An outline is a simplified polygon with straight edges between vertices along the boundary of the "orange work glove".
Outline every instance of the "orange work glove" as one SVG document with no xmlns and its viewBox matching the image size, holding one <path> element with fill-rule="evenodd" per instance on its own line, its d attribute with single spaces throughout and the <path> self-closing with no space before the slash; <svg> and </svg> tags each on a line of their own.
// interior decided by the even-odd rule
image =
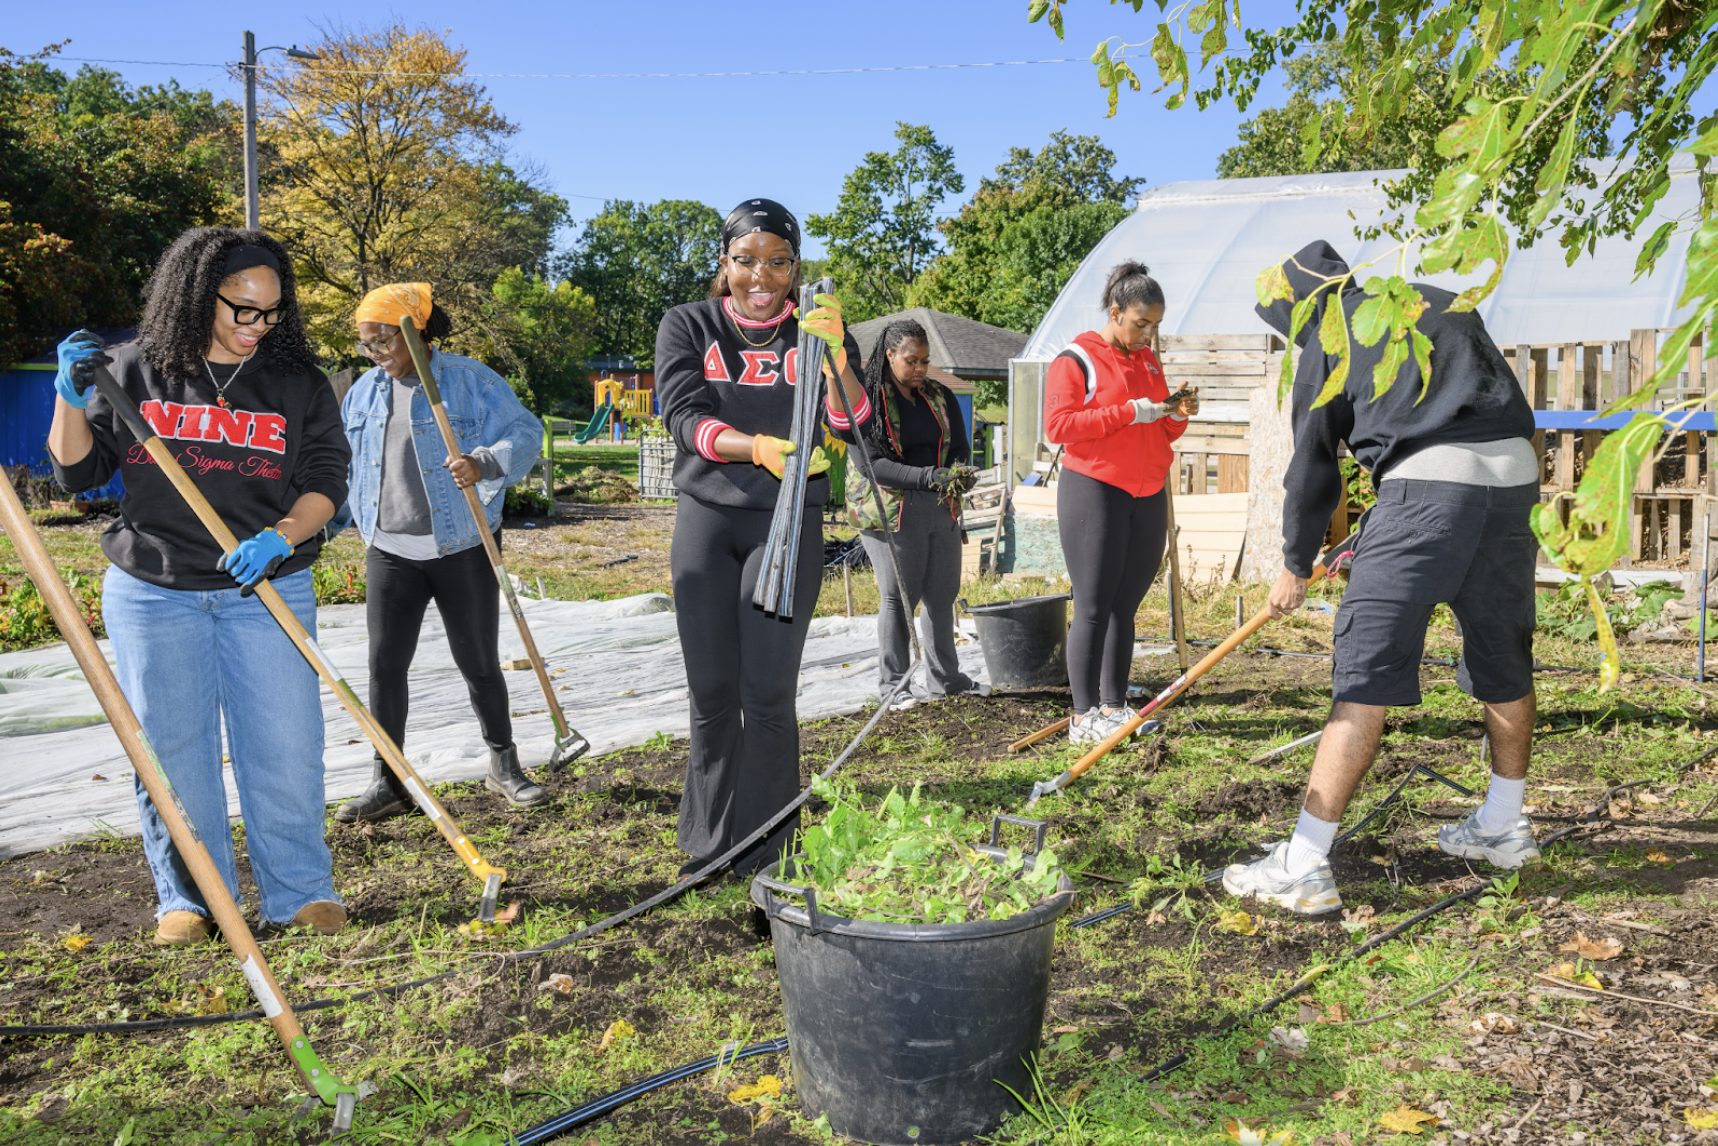
<svg viewBox="0 0 1718 1146">
<path fill-rule="evenodd" d="M 778 479 L 782 478 L 787 457 L 798 450 L 794 443 L 780 438 L 760 434 L 753 437 L 752 462 L 766 469 Z M 813 449 L 806 473 L 813 475 L 825 472 L 829 467 L 829 459 L 820 446 Z"/>
<path fill-rule="evenodd" d="M 847 364 L 844 343 L 844 328 L 841 305 L 833 295 L 818 294 L 813 297 L 817 307 L 801 318 L 800 328 L 827 342 L 836 374 L 844 372 Z"/>
</svg>

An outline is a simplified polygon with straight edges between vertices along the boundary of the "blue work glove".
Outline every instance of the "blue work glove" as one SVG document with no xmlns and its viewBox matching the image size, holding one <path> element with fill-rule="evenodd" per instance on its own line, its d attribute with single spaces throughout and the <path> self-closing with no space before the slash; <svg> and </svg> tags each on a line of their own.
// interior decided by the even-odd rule
<svg viewBox="0 0 1718 1146">
<path fill-rule="evenodd" d="M 249 597 L 262 581 L 272 577 L 282 563 L 293 553 L 294 549 L 285 536 L 271 527 L 240 543 L 232 553 L 223 555 L 217 563 L 217 569 L 226 572 L 242 585 L 241 597 Z"/>
<path fill-rule="evenodd" d="M 85 409 L 88 402 L 87 391 L 93 384 L 93 370 L 95 366 L 111 363 L 112 359 L 104 354 L 100 339 L 86 331 L 79 330 L 63 341 L 57 346 L 58 368 L 55 377 L 55 390 L 72 408 Z"/>
</svg>

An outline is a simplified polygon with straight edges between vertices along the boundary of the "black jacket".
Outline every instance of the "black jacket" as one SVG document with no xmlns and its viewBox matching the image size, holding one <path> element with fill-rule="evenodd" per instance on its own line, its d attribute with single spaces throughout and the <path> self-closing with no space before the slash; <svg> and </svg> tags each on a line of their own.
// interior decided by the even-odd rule
<svg viewBox="0 0 1718 1146">
<path fill-rule="evenodd" d="M 1297 575 L 1308 577 L 1343 489 L 1336 450 L 1343 440 L 1377 486 L 1393 464 L 1430 444 L 1477 443 L 1533 436 L 1533 412 L 1508 364 L 1474 312 L 1448 312 L 1455 295 L 1435 286 L 1415 284 L 1427 304 L 1416 328 L 1430 339 L 1432 378 L 1422 401 L 1420 370 L 1411 354 L 1384 397 L 1374 399 L 1373 369 L 1385 350 L 1383 341 L 1369 348 L 1354 342 L 1344 391 L 1316 410 L 1312 405 L 1338 359 L 1323 352 L 1317 333 L 1330 290 L 1325 291 L 1297 341 L 1301 352 L 1292 390 L 1293 456 L 1284 477 L 1284 565 Z M 1327 242 L 1311 243 L 1282 265 L 1297 300 L 1310 296 L 1326 276 L 1346 274 L 1349 266 Z M 1275 330 L 1288 337 L 1293 301 L 1276 300 L 1255 310 Z M 1352 284 L 1341 296 L 1348 320 L 1366 296 Z"/>
<path fill-rule="evenodd" d="M 290 375 L 274 372 L 265 353 L 255 356 L 226 387 L 227 408 L 219 407 L 215 387 L 207 376 L 172 382 L 144 360 L 135 343 L 112 349 L 111 372 L 233 533 L 243 540 L 281 520 L 302 494 L 321 493 L 339 508 L 347 499 L 350 451 L 333 391 L 321 371 Z M 120 518 L 101 536 L 104 553 L 115 566 L 147 583 L 177 590 L 204 591 L 234 588 L 237 582 L 215 567 L 222 550 L 99 392 L 91 396 L 86 412 L 95 443 L 89 455 L 74 465 L 53 464 L 58 482 L 71 493 L 103 486 L 117 471 L 124 479 Z M 276 573 L 280 577 L 307 568 L 319 553 L 320 539 L 316 537 L 299 545 Z M 232 367 L 215 368 L 224 379 Z"/>
<path fill-rule="evenodd" d="M 655 340 L 656 388 L 663 419 L 678 448 L 673 473 L 676 489 L 709 504 L 772 511 L 782 483 L 765 469 L 746 462 L 725 462 L 714 456 L 713 441 L 722 428 L 791 439 L 795 385 L 804 380 L 817 387 L 819 405 L 823 405 L 824 379 L 800 380 L 797 369 L 798 320 L 791 316 L 775 327 L 744 325 L 728 311 L 725 297 L 680 305 L 666 312 Z M 807 481 L 806 505 L 824 505 L 829 498 L 829 480 L 822 474 Z M 845 341 L 849 365 L 858 372 L 861 364 L 858 346 L 849 332 Z"/>
</svg>

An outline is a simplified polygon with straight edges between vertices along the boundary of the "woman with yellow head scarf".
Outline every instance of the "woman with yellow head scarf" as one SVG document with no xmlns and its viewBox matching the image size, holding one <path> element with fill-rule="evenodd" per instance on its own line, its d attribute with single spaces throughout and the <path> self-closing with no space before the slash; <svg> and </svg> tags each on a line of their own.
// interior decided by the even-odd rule
<svg viewBox="0 0 1718 1146">
<path fill-rule="evenodd" d="M 341 404 L 346 433 L 352 449 L 350 510 L 367 548 L 366 569 L 371 711 L 397 745 L 405 746 L 409 696 L 407 678 L 428 604 L 436 602 L 456 665 L 464 678 L 489 756 L 487 787 L 518 807 L 536 807 L 550 797 L 522 771 L 512 733 L 509 697 L 498 656 L 499 588 L 462 490 L 474 485 L 486 509 L 486 525 L 499 545 L 503 491 L 528 473 L 540 451 L 542 424 L 519 401 L 507 381 L 481 362 L 438 349 L 453 327 L 427 283 L 395 283 L 367 293 L 355 313 L 360 348 L 376 365 L 357 380 Z M 403 786 L 378 755 L 371 788 L 338 809 L 335 819 L 348 823 L 382 819 L 410 812 L 414 806 Z M 449 459 L 400 329 L 408 315 L 430 346 L 430 365 L 462 452 Z"/>
</svg>

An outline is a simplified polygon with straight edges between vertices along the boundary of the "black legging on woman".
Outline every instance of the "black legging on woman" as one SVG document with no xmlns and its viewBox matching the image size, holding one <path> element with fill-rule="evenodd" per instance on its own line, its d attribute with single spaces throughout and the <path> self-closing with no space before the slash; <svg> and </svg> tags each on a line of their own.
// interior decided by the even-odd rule
<svg viewBox="0 0 1718 1146">
<path fill-rule="evenodd" d="M 509 695 L 498 654 L 499 587 L 483 546 L 475 545 L 443 557 L 421 561 L 400 557 L 372 546 L 367 550 L 366 567 L 371 711 L 394 743 L 404 744 L 409 705 L 408 675 L 428 605 L 434 600 L 442 619 L 453 659 L 465 681 L 483 739 L 492 752 L 502 753 L 513 746 Z"/>
<path fill-rule="evenodd" d="M 677 622 L 690 694 L 691 744 L 678 825 L 677 845 L 699 862 L 723 854 L 797 796 L 799 789 L 799 734 L 795 703 L 802 654 L 821 585 L 823 545 L 820 506 L 804 505 L 794 591 L 794 618 L 789 622 L 767 614 L 751 602 L 761 570 L 773 512 L 708 504 L 683 492 L 679 498 L 670 558 Z M 776 861 L 798 824 L 798 815 L 789 817 L 769 838 L 734 861 L 733 870 L 741 875 Z"/>
<path fill-rule="evenodd" d="M 1059 532 L 1074 596 L 1074 616 L 1068 635 L 1067 658 L 1075 712 L 1086 712 L 1096 706 L 1119 709 L 1125 704 L 1135 631 L 1135 616 L 1163 559 L 1167 533 L 1167 492 L 1163 489 L 1146 497 L 1133 497 L 1121 488 L 1066 469 L 1058 485 Z"/>
</svg>

